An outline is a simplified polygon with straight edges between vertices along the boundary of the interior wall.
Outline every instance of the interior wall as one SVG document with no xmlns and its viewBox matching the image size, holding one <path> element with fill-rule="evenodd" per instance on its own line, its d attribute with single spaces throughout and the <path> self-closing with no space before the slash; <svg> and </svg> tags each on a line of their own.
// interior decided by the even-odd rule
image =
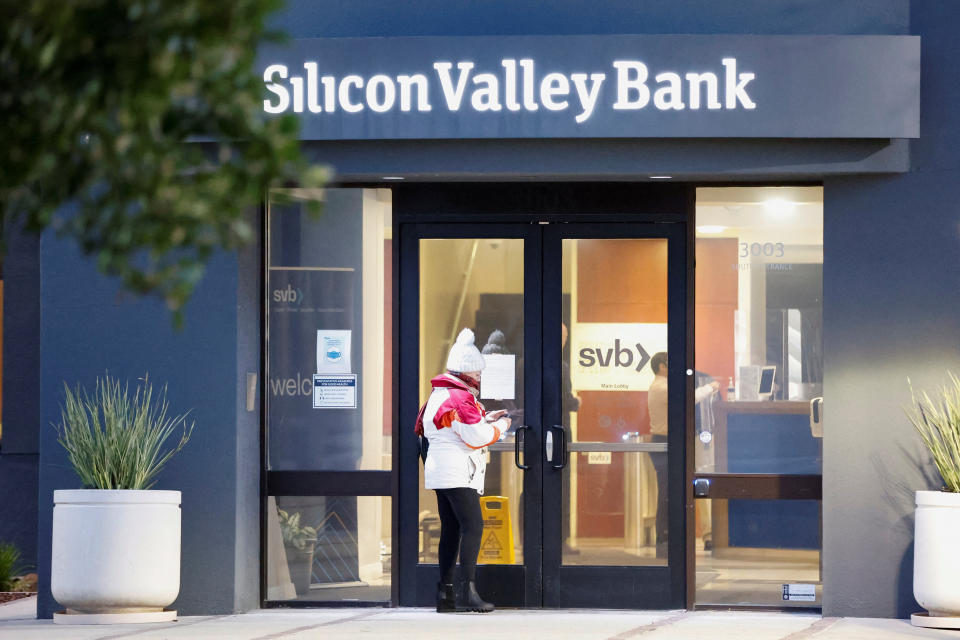
<svg viewBox="0 0 960 640">
<path fill-rule="evenodd" d="M 695 342 L 696 368 L 713 376 L 721 384 L 721 393 L 725 394 L 729 379 L 735 375 L 735 346 L 734 337 L 735 315 L 738 305 L 738 271 L 734 269 L 738 262 L 738 238 L 697 238 L 696 243 L 696 265 Z"/>
</svg>

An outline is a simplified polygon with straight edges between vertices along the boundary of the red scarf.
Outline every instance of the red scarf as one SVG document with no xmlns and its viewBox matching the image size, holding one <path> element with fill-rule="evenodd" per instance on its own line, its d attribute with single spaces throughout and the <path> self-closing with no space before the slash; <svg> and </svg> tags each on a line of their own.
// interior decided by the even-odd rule
<svg viewBox="0 0 960 640">
<path fill-rule="evenodd" d="M 439 375 L 431 380 L 431 385 L 433 389 L 442 388 L 457 388 L 468 391 L 476 397 L 479 395 L 479 389 L 476 381 L 469 377 L 452 372 L 448 373 Z M 427 404 L 427 402 L 420 409 L 417 418 L 414 431 L 417 436 L 424 436 L 423 422 L 423 418 Z"/>
</svg>

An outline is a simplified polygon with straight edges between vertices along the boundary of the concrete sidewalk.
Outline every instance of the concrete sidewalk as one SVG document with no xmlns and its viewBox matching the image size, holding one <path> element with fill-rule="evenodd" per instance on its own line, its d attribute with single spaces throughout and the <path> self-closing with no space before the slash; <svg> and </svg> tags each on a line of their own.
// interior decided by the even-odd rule
<svg viewBox="0 0 960 640">
<path fill-rule="evenodd" d="M 474 636 L 488 640 L 517 640 L 531 638 L 593 640 L 712 640 L 729 638 L 739 640 L 884 640 L 898 638 L 960 638 L 960 632 L 917 629 L 904 620 L 850 618 L 824 618 L 810 614 L 734 612 L 633 611 L 501 610 L 491 614 L 438 614 L 428 609 L 399 608 L 393 609 L 263 610 L 240 615 L 181 618 L 178 622 L 153 625 L 61 626 L 46 620 L 0 620 L 0 638 L 21 640 L 40 639 L 100 640 L 130 638 L 138 640 L 192 638 L 241 640 L 296 639 L 354 639 L 359 637 L 407 640 L 444 640 Z"/>
</svg>

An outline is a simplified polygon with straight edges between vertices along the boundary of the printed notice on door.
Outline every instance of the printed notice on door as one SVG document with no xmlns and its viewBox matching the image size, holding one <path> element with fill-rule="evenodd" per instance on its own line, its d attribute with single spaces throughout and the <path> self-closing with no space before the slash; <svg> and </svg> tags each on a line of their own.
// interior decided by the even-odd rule
<svg viewBox="0 0 960 640">
<path fill-rule="evenodd" d="M 350 358 L 351 348 L 351 330 L 317 330 L 316 348 L 317 374 L 351 373 L 351 362 Z"/>
<path fill-rule="evenodd" d="M 515 354 L 486 354 L 484 360 L 486 365 L 481 375 L 481 390 L 480 395 L 481 399 L 504 400 L 515 400 Z"/>
<path fill-rule="evenodd" d="M 326 374 L 318 374 L 313 376 L 313 409 L 355 409 L 357 405 L 357 374 L 332 375 Z"/>
</svg>

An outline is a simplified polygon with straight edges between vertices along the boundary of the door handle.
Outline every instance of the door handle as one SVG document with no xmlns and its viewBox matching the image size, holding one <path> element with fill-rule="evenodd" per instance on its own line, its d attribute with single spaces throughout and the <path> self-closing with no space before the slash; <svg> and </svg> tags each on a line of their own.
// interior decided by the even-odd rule
<svg viewBox="0 0 960 640">
<path fill-rule="evenodd" d="M 695 478 L 693 484 L 695 498 L 707 498 L 709 497 L 711 482 L 709 478 Z"/>
<path fill-rule="evenodd" d="M 518 469 L 526 470 L 531 467 L 527 464 L 521 464 L 520 457 L 521 448 L 524 447 L 524 456 L 525 454 L 525 436 L 521 437 L 521 435 L 525 430 L 529 430 L 531 427 L 524 425 L 520 425 L 516 430 L 514 438 L 515 438 L 515 464 Z"/>
<path fill-rule="evenodd" d="M 566 465 L 567 459 L 567 450 L 566 433 L 562 425 L 554 425 L 550 427 L 548 435 L 558 431 L 561 444 L 561 449 L 559 463 L 553 461 L 552 451 L 553 447 L 552 437 L 549 447 L 548 461 L 551 462 L 551 466 L 555 469 L 562 469 Z"/>
</svg>

